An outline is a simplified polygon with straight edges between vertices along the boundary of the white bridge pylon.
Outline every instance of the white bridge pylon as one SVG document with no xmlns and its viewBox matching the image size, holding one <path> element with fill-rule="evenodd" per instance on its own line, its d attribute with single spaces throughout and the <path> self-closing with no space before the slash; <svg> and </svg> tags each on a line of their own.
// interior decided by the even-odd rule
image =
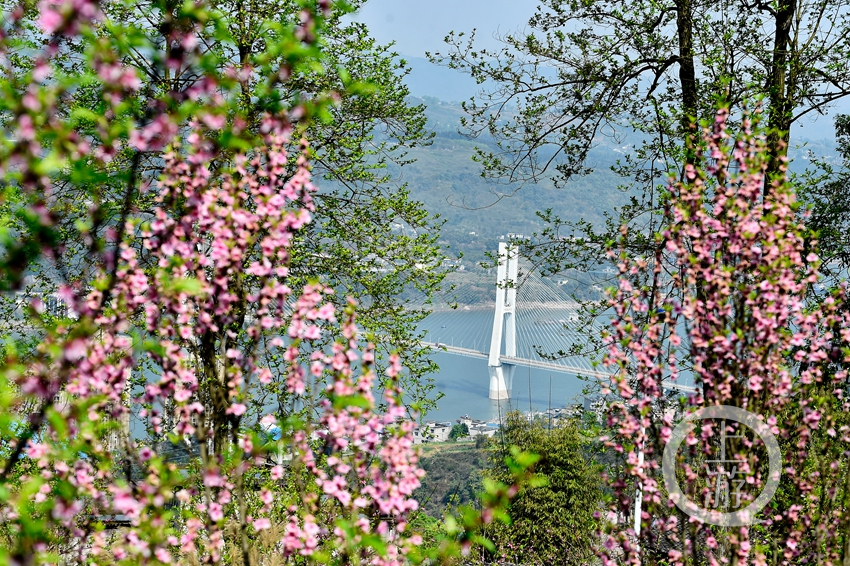
<svg viewBox="0 0 850 566">
<path fill-rule="evenodd" d="M 489 398 L 495 400 L 510 399 L 515 365 L 502 362 L 501 348 L 503 335 L 505 344 L 505 357 L 517 358 L 516 337 L 516 296 L 518 269 L 518 249 L 504 242 L 500 242 L 498 252 L 497 285 L 494 320 L 489 353 L 488 368 L 490 377 Z"/>
<path fill-rule="evenodd" d="M 512 395 L 512 381 L 516 365 L 556 373 L 561 377 L 571 375 L 609 382 L 619 371 L 597 366 L 590 357 L 587 346 L 594 346 L 589 337 L 600 333 L 602 329 L 599 315 L 593 321 L 580 316 L 580 304 L 568 298 L 562 287 L 567 279 L 547 279 L 540 275 L 532 276 L 534 269 L 519 268 L 520 256 L 518 247 L 500 241 L 494 295 L 492 272 L 453 272 L 453 289 L 459 292 L 449 301 L 437 308 L 430 304 L 431 311 L 422 327 L 429 338 L 421 344 L 454 355 L 488 360 L 489 398 L 495 400 L 509 399 Z M 696 392 L 694 386 L 665 380 L 662 387 L 689 393 Z M 486 328 L 490 308 L 494 308 L 492 329 Z M 549 356 L 541 352 L 572 352 L 559 357 Z M 486 330 L 491 330 L 489 341 Z"/>
</svg>

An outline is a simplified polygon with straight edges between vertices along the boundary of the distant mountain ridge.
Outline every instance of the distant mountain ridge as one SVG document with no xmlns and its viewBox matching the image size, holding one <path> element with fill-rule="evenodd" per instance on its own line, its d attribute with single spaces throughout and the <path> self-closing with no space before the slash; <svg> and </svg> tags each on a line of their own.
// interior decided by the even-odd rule
<svg viewBox="0 0 850 566">
<path fill-rule="evenodd" d="M 618 187 L 628 182 L 609 168 L 630 151 L 637 139 L 618 140 L 600 137 L 587 162 L 594 172 L 586 176 L 574 178 L 564 189 L 555 189 L 551 180 L 546 179 L 525 186 L 496 183 L 482 177 L 480 165 L 472 160 L 475 145 L 495 147 L 486 137 L 472 140 L 458 134 L 460 118 L 464 113 L 458 101 L 449 102 L 431 95 L 421 94 L 410 101 L 425 104 L 429 127 L 436 135 L 432 146 L 411 149 L 409 155 L 417 162 L 390 171 L 398 181 L 408 183 L 413 198 L 422 201 L 430 212 L 438 214 L 446 221 L 442 231 L 442 242 L 449 245 L 455 253 L 462 252 L 469 261 L 482 261 L 486 251 L 495 251 L 499 240 L 510 234 L 530 235 L 541 231 L 545 225 L 536 213 L 549 208 L 562 219 L 574 221 L 584 219 L 599 227 L 604 221 L 604 214 L 627 203 L 629 195 Z M 792 170 L 800 172 L 809 164 L 807 155 L 809 151 L 822 158 L 835 158 L 835 143 L 827 140 L 798 140 L 792 152 Z M 422 58 L 415 69 L 432 69 L 431 74 L 424 72 L 418 76 L 435 77 L 443 73 L 452 73 L 461 78 L 465 77 L 451 70 L 435 66 Z M 434 86 L 431 92 L 456 93 L 459 98 L 471 91 L 461 81 L 452 89 Z M 414 93 L 427 90 L 424 86 L 413 88 L 416 83 L 408 81 Z"/>
<path fill-rule="evenodd" d="M 550 207 L 563 218 L 573 220 L 586 219 L 596 224 L 603 223 L 603 213 L 625 203 L 627 196 L 616 188 L 623 180 L 608 168 L 619 156 L 616 146 L 600 145 L 590 157 L 596 171 L 585 177 L 577 178 L 565 189 L 555 189 L 551 179 L 527 185 L 497 183 L 482 177 L 480 165 L 472 160 L 475 146 L 493 146 L 486 138 L 471 140 L 457 133 L 463 111 L 459 104 L 425 96 L 410 101 L 427 105 L 428 127 L 436 133 L 432 146 L 411 149 L 408 156 L 416 159 L 415 163 L 389 170 L 400 181 L 408 183 L 413 198 L 422 201 L 430 212 L 439 214 L 446 222 L 442 231 L 444 242 L 474 261 L 483 260 L 485 251 L 495 251 L 498 241 L 510 234 L 530 235 L 543 229 L 544 225 L 536 213 Z"/>
</svg>

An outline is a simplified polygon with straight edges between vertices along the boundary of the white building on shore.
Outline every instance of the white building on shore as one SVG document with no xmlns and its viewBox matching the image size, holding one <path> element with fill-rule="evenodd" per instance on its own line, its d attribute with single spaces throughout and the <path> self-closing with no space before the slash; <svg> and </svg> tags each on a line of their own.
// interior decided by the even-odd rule
<svg viewBox="0 0 850 566">
<path fill-rule="evenodd" d="M 414 428 L 413 432 L 414 444 L 418 444 L 430 442 L 444 442 L 448 440 L 452 427 L 451 422 L 445 422 L 427 421 L 424 425 Z"/>
</svg>

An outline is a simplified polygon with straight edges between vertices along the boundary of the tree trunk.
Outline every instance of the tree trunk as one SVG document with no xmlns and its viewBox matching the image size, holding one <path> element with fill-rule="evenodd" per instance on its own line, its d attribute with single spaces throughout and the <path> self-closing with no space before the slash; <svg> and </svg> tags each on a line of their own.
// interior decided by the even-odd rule
<svg viewBox="0 0 850 566">
<path fill-rule="evenodd" d="M 788 83 L 789 48 L 791 41 L 791 26 L 797 6 L 797 0 L 780 0 L 774 13 L 775 27 L 773 54 L 768 76 L 767 91 L 769 100 L 768 117 L 768 145 L 769 159 L 763 194 L 766 194 L 772 178 L 780 172 L 782 158 L 787 155 L 788 143 L 790 139 L 791 113 L 794 106 L 793 97 L 794 85 Z"/>
<path fill-rule="evenodd" d="M 679 47 L 679 78 L 681 91 L 682 107 L 681 127 L 684 138 L 686 153 L 686 164 L 693 164 L 695 160 L 695 154 L 694 150 L 697 131 L 697 90 L 693 46 L 693 11 L 692 0 L 677 0 L 676 4 L 677 18 L 677 31 Z"/>
</svg>

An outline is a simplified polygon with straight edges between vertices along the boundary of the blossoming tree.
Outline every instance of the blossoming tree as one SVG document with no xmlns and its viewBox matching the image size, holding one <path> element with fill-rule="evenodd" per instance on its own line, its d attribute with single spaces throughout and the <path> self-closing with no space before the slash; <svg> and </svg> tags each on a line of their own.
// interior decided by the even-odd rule
<svg viewBox="0 0 850 566">
<path fill-rule="evenodd" d="M 785 175 L 769 179 L 764 194 L 766 165 L 765 136 L 759 133 L 758 112 L 745 119 L 740 132 L 727 130 L 727 112 L 722 110 L 704 132 L 704 142 L 697 162 L 708 164 L 703 168 L 688 165 L 681 180 L 670 179 L 666 213 L 668 229 L 657 237 L 666 243 L 666 254 L 651 258 L 618 257 L 621 281 L 610 297 L 615 312 L 606 363 L 620 370 L 612 385 L 609 447 L 623 455 L 623 472 L 612 478 L 615 498 L 612 517 L 617 524 L 604 545 L 603 556 L 607 564 L 837 564 L 850 560 L 850 535 L 847 511 L 850 428 L 847 417 L 847 370 L 850 319 L 844 287 L 829 291 L 819 287 L 818 256 L 805 244 L 803 220 Z M 745 435 L 730 442 L 726 458 L 738 460 L 736 471 L 748 487 L 740 496 L 743 505 L 730 505 L 718 511 L 739 512 L 771 482 L 778 482 L 776 495 L 759 514 L 740 518 L 742 526 L 713 526 L 676 508 L 661 474 L 662 454 L 678 417 L 695 409 L 718 405 L 736 406 L 757 415 L 778 439 L 782 457 L 781 478 L 768 475 L 769 452 L 760 440 Z M 686 497 L 700 507 L 711 507 L 716 487 L 706 480 L 703 465 L 719 456 L 719 442 L 741 434 L 741 428 L 707 419 L 688 433 L 677 457 L 675 473 Z M 664 390 L 664 381 L 682 379 L 686 374 L 694 378 L 698 393 L 681 398 Z M 649 269 L 651 283 L 639 287 L 637 274 Z M 628 517 L 633 517 L 639 501 L 637 529 Z"/>
<path fill-rule="evenodd" d="M 144 8 L 158 13 L 165 42 L 153 42 L 134 23 L 108 17 L 95 1 L 46 0 L 39 5 L 38 30 L 26 25 L 29 4 L 8 13 L 0 37 L 0 56 L 6 69 L 0 102 L 6 134 L 0 148 L 0 173 L 3 179 L 2 290 L 15 294 L 35 265 L 47 266 L 65 309 L 48 308 L 48 296 L 19 301 L 18 323 L 4 330 L 0 400 L 0 563 L 31 564 L 77 561 L 95 564 L 186 563 L 274 564 L 288 563 L 395 564 L 453 557 L 480 539 L 473 530 L 495 517 L 516 486 L 491 486 L 483 515 L 469 514 L 445 527 L 446 539 L 430 552 L 417 548 L 422 539 L 407 525 L 418 504 L 412 496 L 422 474 L 397 380 L 402 370 L 398 357 L 391 358 L 380 412 L 376 411 L 374 346 L 358 333 L 353 302 L 341 312 L 327 300 L 333 291 L 317 280 L 297 295 L 287 285 L 291 247 L 313 212 L 309 143 L 299 138 L 311 121 L 327 119 L 336 95 L 282 100 L 278 88 L 294 70 L 322 73 L 319 41 L 330 2 L 305 2 L 299 25 L 291 28 L 270 22 L 264 51 L 241 59 L 240 65 L 221 65 L 223 53 L 237 44 L 221 15 L 199 3 L 154 2 Z M 174 76 L 173 88 L 144 93 L 133 68 L 118 64 L 123 57 L 142 57 L 150 72 Z M 87 195 L 88 214 L 70 227 L 61 222 L 69 199 L 56 179 Z M 252 83 L 251 112 L 262 110 L 263 119 L 254 125 L 243 117 L 245 84 Z M 275 406 L 256 393 L 276 380 L 285 384 Z M 76 230 L 85 250 L 67 250 L 58 231 Z M 96 269 L 88 273 L 72 273 L 73 256 L 82 252 Z M 155 175 L 142 165 L 151 154 L 163 155 Z M 531 459 L 517 455 L 516 477 L 521 479 Z M 178 77 L 192 74 L 184 89 Z"/>
</svg>

